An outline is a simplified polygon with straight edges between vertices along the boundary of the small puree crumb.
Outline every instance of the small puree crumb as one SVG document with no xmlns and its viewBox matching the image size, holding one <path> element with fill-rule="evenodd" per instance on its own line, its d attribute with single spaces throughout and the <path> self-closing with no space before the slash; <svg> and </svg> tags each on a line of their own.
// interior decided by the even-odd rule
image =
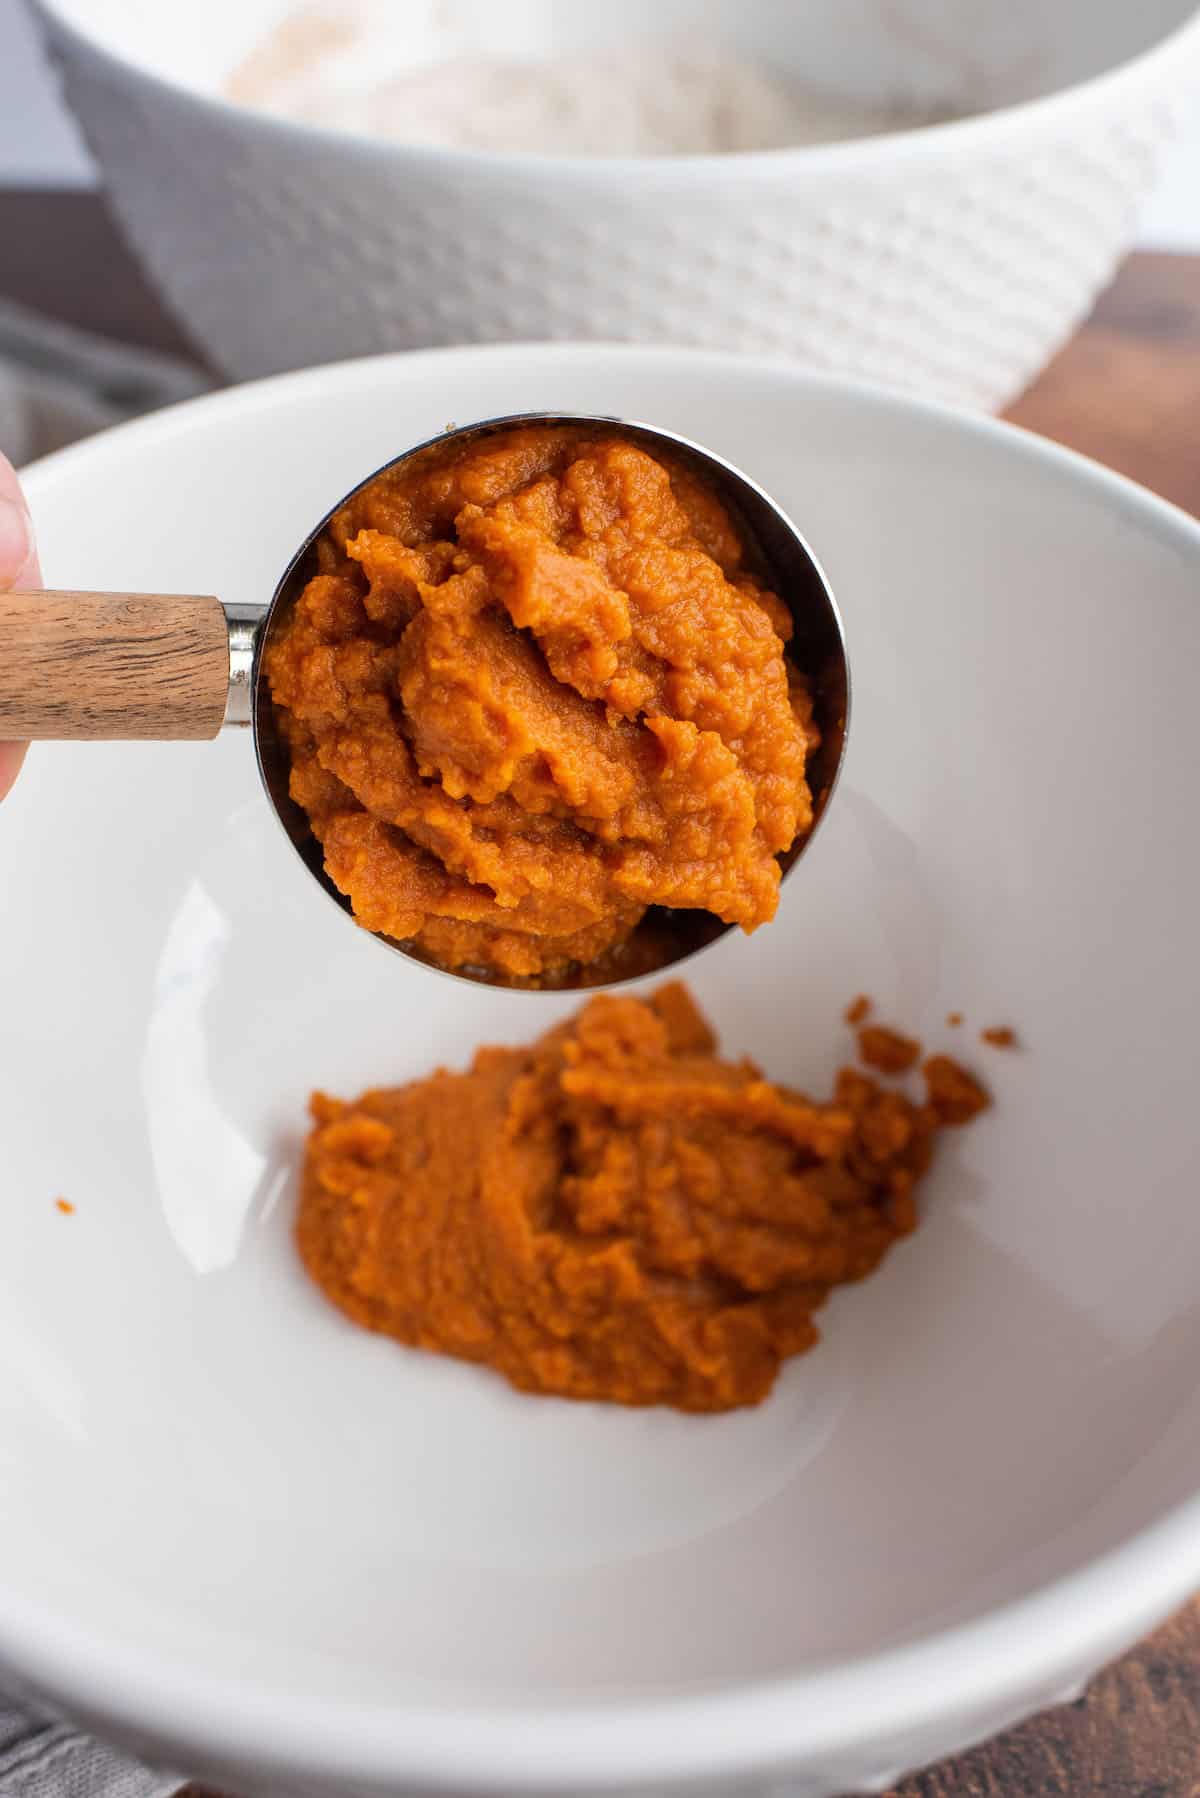
<svg viewBox="0 0 1200 1798">
<path fill-rule="evenodd" d="M 886 1074 L 899 1074 L 907 1072 L 915 1066 L 921 1054 L 921 1043 L 883 1025 L 864 1025 L 858 1032 L 859 1053 L 862 1060 L 868 1065 Z"/>
<path fill-rule="evenodd" d="M 951 1058 L 938 1054 L 925 1062 L 924 1069 L 929 1104 L 939 1125 L 959 1125 L 967 1122 L 990 1104 L 989 1096 L 975 1078 Z"/>
</svg>

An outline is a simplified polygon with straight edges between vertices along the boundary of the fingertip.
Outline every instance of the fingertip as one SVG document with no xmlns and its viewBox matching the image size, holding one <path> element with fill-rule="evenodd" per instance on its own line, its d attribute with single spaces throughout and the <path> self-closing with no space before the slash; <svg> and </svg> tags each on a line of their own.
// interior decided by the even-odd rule
<svg viewBox="0 0 1200 1798">
<path fill-rule="evenodd" d="M 0 588 L 40 584 L 40 574 L 31 517 L 15 470 L 6 457 L 0 454 Z"/>
<path fill-rule="evenodd" d="M 22 743 L 0 742 L 0 800 L 4 799 L 15 781 L 29 745 Z"/>
</svg>

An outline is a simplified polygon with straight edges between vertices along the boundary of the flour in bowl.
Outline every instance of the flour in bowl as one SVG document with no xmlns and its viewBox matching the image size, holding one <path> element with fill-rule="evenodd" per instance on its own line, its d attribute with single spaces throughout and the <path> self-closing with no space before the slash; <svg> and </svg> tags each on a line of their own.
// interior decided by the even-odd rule
<svg viewBox="0 0 1200 1798">
<path fill-rule="evenodd" d="M 780 79 L 719 46 L 649 38 L 603 53 L 532 60 L 456 53 L 418 67 L 403 67 L 406 22 L 400 9 L 371 0 L 352 6 L 310 2 L 290 9 L 278 27 L 252 50 L 225 84 L 228 99 L 301 122 L 357 132 L 397 142 L 482 151 L 606 157 L 729 153 L 838 141 L 931 123 L 943 113 L 838 100 Z"/>
</svg>

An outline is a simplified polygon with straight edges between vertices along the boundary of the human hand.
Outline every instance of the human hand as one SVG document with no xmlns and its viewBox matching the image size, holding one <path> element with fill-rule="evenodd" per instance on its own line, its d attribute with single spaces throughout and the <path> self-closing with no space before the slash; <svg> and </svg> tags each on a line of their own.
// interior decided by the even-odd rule
<svg viewBox="0 0 1200 1798">
<path fill-rule="evenodd" d="M 15 471 L 4 456 L 0 454 L 0 591 L 21 587 L 40 586 L 41 577 L 31 521 Z M 18 773 L 27 745 L 20 743 L 0 742 L 0 800 L 6 795 Z"/>
</svg>

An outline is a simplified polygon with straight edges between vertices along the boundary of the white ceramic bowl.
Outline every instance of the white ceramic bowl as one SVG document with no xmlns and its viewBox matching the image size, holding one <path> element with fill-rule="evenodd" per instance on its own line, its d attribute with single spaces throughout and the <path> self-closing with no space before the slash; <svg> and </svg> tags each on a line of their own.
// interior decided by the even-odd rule
<svg viewBox="0 0 1200 1798">
<path fill-rule="evenodd" d="M 839 1015 L 852 994 L 984 1067 L 996 1109 L 943 1147 L 918 1233 L 869 1281 L 832 1299 L 818 1350 L 791 1364 L 762 1409 L 707 1420 L 522 1398 L 486 1372 L 400 1349 L 350 1327 L 305 1281 L 289 1242 L 295 1160 L 311 1085 L 346 1094 L 465 1059 L 480 1040 L 527 1040 L 573 1001 L 455 984 L 379 948 L 304 877 L 257 784 L 245 735 L 206 746 L 44 746 L 0 810 L 4 1211 L 0 1228 L 0 1656 L 33 1686 L 93 1722 L 241 1791 L 555 1793 L 691 1782 L 816 1796 L 878 1784 L 1062 1696 L 1200 1584 L 1200 1169 L 1195 1094 L 1200 846 L 1193 820 L 1200 751 L 1200 526 L 1117 477 L 1009 428 L 753 360 L 694 352 L 555 346 L 437 352 L 316 369 L 168 411 L 51 458 L 28 476 L 50 581 L 263 598 L 314 515 L 371 467 L 447 421 L 535 407 L 636 414 L 709 444 L 771 489 L 811 536 L 844 610 L 855 680 L 855 720 L 840 794 L 769 929 L 721 940 L 688 969 L 729 1048 L 821 1089 L 850 1045 Z M 985 1052 L 976 1028 L 1016 1023 L 1022 1053 Z"/>
<path fill-rule="evenodd" d="M 947 105 L 967 116 L 950 125 L 829 146 L 736 156 L 603 162 L 407 148 L 279 122 L 213 98 L 250 41 L 287 0 L 212 0 L 191 8 L 149 0 L 39 0 L 67 89 L 131 241 L 181 320 L 219 368 L 237 379 L 353 354 L 468 341 L 567 338 L 661 342 L 772 353 L 971 405 L 997 407 L 1018 391 L 1077 323 L 1129 240 L 1137 207 L 1200 75 L 1196 0 L 1060 0 L 1041 6 L 965 0 L 655 0 L 654 30 L 716 39 L 843 100 Z M 608 0 L 596 7 L 525 0 L 460 0 L 452 13 L 465 40 L 481 48 L 588 53 L 647 30 L 645 0 Z M 448 48 L 440 0 L 409 0 L 414 63 Z"/>
</svg>

